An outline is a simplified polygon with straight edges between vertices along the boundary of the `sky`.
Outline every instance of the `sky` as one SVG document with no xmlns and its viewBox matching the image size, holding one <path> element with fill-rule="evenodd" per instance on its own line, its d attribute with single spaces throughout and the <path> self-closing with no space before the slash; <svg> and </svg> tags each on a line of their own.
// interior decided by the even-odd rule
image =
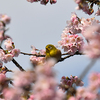
<svg viewBox="0 0 100 100">
<path fill-rule="evenodd" d="M 15 45 L 15 47 L 20 49 L 23 52 L 31 53 L 31 45 L 32 45 L 39 49 L 45 49 L 45 47 L 48 43 L 49 44 L 57 45 L 59 40 L 61 40 L 61 34 L 63 30 L 67 24 L 66 23 L 67 20 L 70 20 L 71 14 L 71 12 L 76 12 L 76 13 L 80 18 L 82 17 L 89 18 L 94 17 L 94 14 L 90 16 L 85 14 L 85 13 L 80 10 L 79 11 L 75 10 L 76 5 L 77 6 L 74 1 L 75 0 L 57 0 L 57 3 L 52 5 L 48 3 L 47 5 L 41 5 L 39 2 L 35 3 L 30 3 L 26 1 L 28 0 L 0 0 L 0 14 L 6 14 L 11 17 L 11 23 L 6 27 L 10 29 L 6 32 L 6 34 L 11 36 Z M 61 77 L 64 76 L 68 76 L 72 75 L 75 76 L 79 76 L 87 65 L 88 65 L 91 60 L 85 56 L 81 56 L 77 55 L 79 56 L 74 56 L 69 58 L 62 62 L 56 64 L 54 68 L 56 70 L 57 74 L 57 78 L 59 81 Z M 24 69 L 30 69 L 30 63 L 29 56 L 20 55 L 18 58 L 15 58 L 21 66 L 23 66 Z M 99 72 L 99 60 L 98 60 L 95 65 L 88 73 L 83 80 L 85 84 L 86 86 L 88 82 L 88 75 L 92 72 L 96 71 Z M 11 62 L 10 62 L 6 64 L 3 64 L 8 67 L 10 69 L 14 69 L 17 67 Z"/>
</svg>

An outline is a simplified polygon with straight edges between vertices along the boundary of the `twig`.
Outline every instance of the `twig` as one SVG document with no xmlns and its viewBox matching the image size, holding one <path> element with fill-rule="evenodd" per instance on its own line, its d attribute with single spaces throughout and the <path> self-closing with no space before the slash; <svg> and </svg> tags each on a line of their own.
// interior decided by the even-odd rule
<svg viewBox="0 0 100 100">
<path fill-rule="evenodd" d="M 40 55 L 27 53 L 21 52 L 19 53 L 22 54 L 32 56 L 41 57 L 45 57 L 45 55 Z"/>
<path fill-rule="evenodd" d="M 13 62 L 21 71 L 25 71 L 19 64 L 13 57 L 12 63 Z M 1 47 L 0 45 L 0 49 L 5 50 Z"/>
<path fill-rule="evenodd" d="M 96 62 L 96 59 L 92 59 L 88 66 L 85 68 L 79 77 L 81 80 L 84 78 L 87 73 L 93 66 Z"/>
<path fill-rule="evenodd" d="M 18 63 L 13 57 L 12 63 L 13 62 L 21 71 L 25 71 Z"/>
<path fill-rule="evenodd" d="M 9 72 L 13 72 L 14 71 L 10 70 L 5 66 L 3 67 L 3 71 Z"/>
<path fill-rule="evenodd" d="M 84 54 L 80 53 L 77 51 L 75 54 L 71 55 L 67 55 L 68 53 L 63 54 L 61 55 L 66 55 L 68 56 L 64 56 L 66 57 L 60 59 L 58 62 L 64 61 L 66 59 L 75 55 L 82 55 Z"/>
<path fill-rule="evenodd" d="M 73 55 L 67 55 L 69 56 L 65 56 L 65 57 L 60 59 L 58 62 L 62 62 L 63 61 L 67 58 L 72 57 L 70 56 L 75 56 Z"/>
</svg>

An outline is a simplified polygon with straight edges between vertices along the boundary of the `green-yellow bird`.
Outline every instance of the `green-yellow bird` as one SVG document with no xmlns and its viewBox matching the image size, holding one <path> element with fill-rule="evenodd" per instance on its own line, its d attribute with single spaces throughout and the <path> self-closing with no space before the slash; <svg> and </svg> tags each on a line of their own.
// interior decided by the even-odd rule
<svg viewBox="0 0 100 100">
<path fill-rule="evenodd" d="M 46 59 L 50 58 L 54 58 L 58 61 L 57 62 L 61 59 L 61 51 L 54 46 L 55 45 L 49 44 L 45 47 L 46 49 Z"/>
</svg>

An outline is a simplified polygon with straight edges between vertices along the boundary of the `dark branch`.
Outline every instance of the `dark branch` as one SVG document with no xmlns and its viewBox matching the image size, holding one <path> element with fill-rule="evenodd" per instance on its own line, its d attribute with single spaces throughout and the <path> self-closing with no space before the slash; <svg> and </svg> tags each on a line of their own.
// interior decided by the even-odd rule
<svg viewBox="0 0 100 100">
<path fill-rule="evenodd" d="M 21 52 L 20 53 L 20 54 L 32 56 L 41 57 L 45 57 L 45 55 L 42 55 L 32 54 Z"/>
<path fill-rule="evenodd" d="M 10 70 L 5 66 L 3 67 L 3 71 L 9 72 L 13 72 L 14 71 Z"/>
<path fill-rule="evenodd" d="M 13 57 L 12 63 L 13 62 L 21 71 L 25 71 L 18 63 Z M 5 50 L 1 47 L 0 45 L 0 49 Z"/>
<path fill-rule="evenodd" d="M 57 62 L 61 62 L 68 58 L 73 56 L 76 55 L 82 55 L 84 54 L 80 53 L 77 51 L 76 53 L 72 55 L 67 55 L 68 54 L 68 53 L 63 54 L 61 55 L 66 55 L 68 56 L 66 56 L 62 58 Z"/>
<path fill-rule="evenodd" d="M 58 62 L 61 62 L 68 58 L 72 56 L 75 56 L 73 55 L 67 55 L 69 56 L 65 56 L 65 57 L 60 59 Z"/>
<path fill-rule="evenodd" d="M 20 70 L 21 71 L 25 71 L 18 63 L 13 57 L 12 63 L 13 62 Z"/>
</svg>

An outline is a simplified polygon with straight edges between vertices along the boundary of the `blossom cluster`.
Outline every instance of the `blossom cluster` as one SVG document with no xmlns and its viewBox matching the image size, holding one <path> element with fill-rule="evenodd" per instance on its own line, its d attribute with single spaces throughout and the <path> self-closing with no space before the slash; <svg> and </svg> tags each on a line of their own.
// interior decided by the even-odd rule
<svg viewBox="0 0 100 100">
<path fill-rule="evenodd" d="M 100 100 L 100 95 L 99 91 L 100 87 L 100 73 L 92 73 L 90 76 L 89 81 L 89 85 L 86 87 L 81 87 L 77 89 L 76 96 L 73 96 L 68 99 L 69 100 Z"/>
<path fill-rule="evenodd" d="M 72 76 L 72 75 L 69 77 L 62 76 L 64 77 L 62 77 L 60 83 L 61 81 L 60 86 L 60 87 L 64 87 L 62 88 L 63 90 L 65 86 L 66 89 L 65 90 L 69 88 L 70 87 L 72 87 L 74 83 L 75 84 L 77 85 L 75 86 L 83 86 L 84 84 L 81 80 L 81 79 L 76 76 Z M 67 88 L 66 88 L 66 87 L 67 87 Z"/>
<path fill-rule="evenodd" d="M 94 23 L 100 23 L 100 21 L 95 19 L 94 17 L 92 18 L 86 18 L 88 19 L 83 18 L 79 18 L 75 12 L 72 12 L 71 17 L 69 21 L 67 21 L 67 25 L 64 30 L 63 32 L 67 34 L 68 33 L 72 34 L 76 34 L 81 33 L 84 37 L 83 32 L 86 28 Z"/>
<path fill-rule="evenodd" d="M 5 24 L 9 24 L 11 20 L 11 18 L 5 14 L 0 14 L 0 21 L 1 21 Z"/>
<path fill-rule="evenodd" d="M 4 73 L 0 73 L 0 98 L 2 98 L 2 100 L 64 100 L 65 96 L 64 90 L 63 92 L 62 89 L 58 89 L 57 87 L 58 87 L 57 81 L 55 77 L 56 74 L 55 73 L 53 69 L 52 70 L 52 66 L 56 65 L 54 60 L 49 60 L 47 63 L 46 61 L 44 65 L 39 65 L 35 67 L 35 71 L 32 67 L 32 70 L 30 71 L 18 72 L 20 71 L 16 72 L 15 73 L 15 74 L 12 79 L 12 80 L 8 81 L 7 80 L 6 75 Z M 9 85 L 8 85 L 13 79 L 13 82 L 12 83 L 13 87 L 9 87 Z"/>
<path fill-rule="evenodd" d="M 61 79 L 59 86 L 59 88 L 63 90 L 66 94 L 66 98 L 69 99 L 69 97 L 76 95 L 76 91 L 75 86 L 83 86 L 84 84 L 81 80 L 81 79 L 76 76 L 74 76 L 70 75 L 72 76 L 68 77 L 63 76 Z"/>
<path fill-rule="evenodd" d="M 71 17 L 69 21 L 67 21 L 67 25 L 65 29 L 64 30 L 65 33 L 76 34 L 81 32 L 81 26 L 82 28 L 81 20 L 74 11 L 71 15 Z"/>
<path fill-rule="evenodd" d="M 88 27 L 87 28 L 83 33 L 88 42 L 84 47 L 83 50 L 84 50 L 84 54 L 88 55 L 90 58 L 99 58 L 100 56 L 100 24 L 96 23 L 94 23 Z"/>
<path fill-rule="evenodd" d="M 10 36 L 6 35 L 5 32 L 6 30 L 7 32 L 6 25 L 10 23 L 11 20 L 10 17 L 4 14 L 0 14 L 0 43 L 4 40 L 8 38 L 10 38 Z"/>
<path fill-rule="evenodd" d="M 20 50 L 19 49 L 15 49 L 15 45 L 14 44 L 10 38 L 7 38 L 4 43 L 6 50 L 3 50 L 1 47 L 0 52 L 0 61 L 7 63 L 7 62 L 12 60 L 14 56 L 15 57 L 18 57 L 19 53 L 20 55 Z"/>
<path fill-rule="evenodd" d="M 85 13 L 90 15 L 94 12 L 93 7 L 93 6 L 95 3 L 98 7 L 98 11 L 95 13 L 98 17 L 100 14 L 100 10 L 99 5 L 100 7 L 100 1 L 98 0 L 74 0 L 76 4 L 77 4 L 79 5 L 75 8 L 78 10 L 80 10 L 80 9 L 84 11 L 82 12 L 86 12 Z"/>
<path fill-rule="evenodd" d="M 81 49 L 84 43 L 83 40 L 84 39 L 80 36 L 76 34 L 79 33 L 83 30 L 82 29 L 81 19 L 78 18 L 76 14 L 77 13 L 72 13 L 71 20 L 66 22 L 68 23 L 66 24 L 68 24 L 64 30 L 61 36 L 61 41 L 58 42 L 60 45 L 64 50 L 66 52 L 71 55 L 75 54 L 77 51 L 81 52 Z"/>
<path fill-rule="evenodd" d="M 28 100 L 26 99 L 28 95 L 28 91 L 32 90 L 31 89 L 31 87 L 35 80 L 35 73 L 32 71 L 28 71 L 26 72 L 16 72 L 15 76 L 13 78 L 13 83 L 11 79 L 8 80 L 8 79 L 4 73 L 0 73 L 0 98 L 4 98 L 1 100 Z M 10 84 L 14 87 L 9 86 L 9 82 Z"/>
<path fill-rule="evenodd" d="M 49 1 L 49 0 L 27 0 L 28 2 L 32 2 L 31 3 L 40 1 L 41 4 L 46 5 Z M 50 0 L 50 1 L 50 4 L 54 4 L 58 1 L 54 0 Z"/>
<path fill-rule="evenodd" d="M 39 55 L 46 55 L 46 51 L 44 50 L 39 50 L 34 47 L 35 46 L 32 46 L 32 50 L 31 53 L 33 54 L 30 58 L 31 63 L 35 66 L 39 64 L 43 64 L 45 61 L 45 57 L 37 57 Z M 37 55 L 37 56 L 34 56 L 34 54 Z"/>
<path fill-rule="evenodd" d="M 53 69 L 54 65 L 59 62 L 56 62 L 54 58 L 53 60 L 52 58 L 47 60 L 45 56 L 46 56 L 46 51 L 44 50 L 39 50 L 33 46 L 32 47 L 31 55 L 30 60 L 33 65 L 31 69 L 27 71 L 23 70 L 19 71 L 15 71 L 9 70 L 5 65 L 3 68 L 3 62 L 6 63 L 14 60 L 13 56 L 14 57 L 18 57 L 20 53 L 21 54 L 26 54 L 17 49 L 15 49 L 15 45 L 10 36 L 6 35 L 5 32 L 9 29 L 6 29 L 6 24 L 9 24 L 11 19 L 6 15 L 1 14 L 0 17 L 0 100 L 100 100 L 100 73 L 92 73 L 89 79 L 89 86 L 85 87 L 76 88 L 76 86 L 83 86 L 84 84 L 81 79 L 76 76 L 72 76 L 68 77 L 62 76 L 61 80 L 59 85 L 56 79 L 56 73 Z M 62 34 L 61 35 L 61 39 L 58 43 L 66 53 L 65 55 L 73 56 L 76 53 L 88 55 L 91 58 L 100 58 L 100 21 L 95 19 L 96 18 L 89 18 L 87 19 L 83 18 L 79 18 L 76 13 L 72 13 L 72 15 L 70 21 L 67 21 L 67 25 Z M 100 5 L 100 0 L 96 0 L 92 2 L 94 0 L 74 0 L 78 5 L 77 9 L 81 9 L 86 13 L 90 15 L 94 12 L 93 7 L 94 4 Z M 42 4 L 46 5 L 49 1 L 52 5 L 53 4 L 57 2 L 56 0 L 26 0 L 31 3 L 35 2 L 39 2 L 38 1 Z M 6 75 L 7 72 L 13 72 L 13 77 L 9 78 Z M 99 8 L 95 15 L 100 15 L 100 9 Z M 21 66 L 15 61 L 18 65 L 15 64 L 20 70 Z M 4 40 L 4 43 L 5 49 L 2 48 L 2 44 Z M 84 37 L 85 39 L 82 38 Z M 60 58 L 63 59 L 65 58 Z"/>
<path fill-rule="evenodd" d="M 65 50 L 64 51 L 71 55 L 74 55 L 77 51 L 81 52 L 81 48 L 82 48 L 84 42 L 83 41 L 82 37 L 75 34 L 73 35 L 68 35 L 70 34 L 63 33 L 62 36 L 62 40 L 57 43 L 61 44 L 59 45 L 63 47 L 61 48 Z"/>
<path fill-rule="evenodd" d="M 77 51 L 89 56 L 91 58 L 99 58 L 100 56 L 100 44 L 99 46 L 100 40 L 100 21 L 95 19 L 96 18 L 87 18 L 89 19 L 81 18 L 81 19 L 75 14 L 77 13 L 72 13 L 72 15 L 70 21 L 67 21 L 67 25 L 68 24 L 64 30 L 61 36 L 61 41 L 58 42 L 60 45 L 64 50 L 66 52 L 71 55 L 75 54 L 76 51 L 77 53 Z M 79 34 L 80 32 L 82 36 L 77 35 Z M 86 41 L 86 42 L 83 41 L 87 40 Z M 84 37 L 85 39 L 82 38 Z"/>
<path fill-rule="evenodd" d="M 53 65 L 54 67 L 55 61 L 54 60 L 50 60 L 48 61 L 42 66 L 37 66 L 36 69 L 37 76 L 37 80 L 34 86 L 34 97 L 35 99 L 33 100 L 63 100 L 65 96 L 64 91 L 63 93 L 62 89 L 58 89 L 57 87 L 58 87 L 57 81 L 55 77 L 55 73 L 52 68 Z M 32 100 L 34 99 L 29 99 Z"/>
</svg>

